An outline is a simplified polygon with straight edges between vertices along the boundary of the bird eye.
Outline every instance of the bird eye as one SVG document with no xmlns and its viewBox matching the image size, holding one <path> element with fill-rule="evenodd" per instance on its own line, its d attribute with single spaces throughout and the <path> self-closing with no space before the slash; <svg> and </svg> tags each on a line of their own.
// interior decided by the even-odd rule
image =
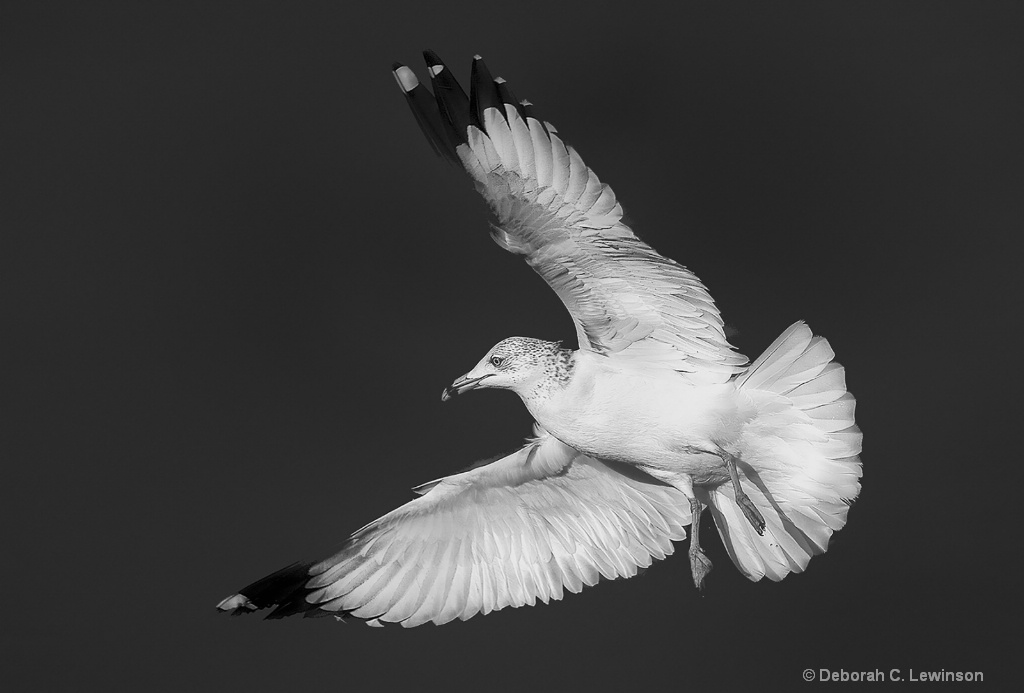
<svg viewBox="0 0 1024 693">
<path fill-rule="evenodd" d="M 503 358 L 498 356 L 493 356 L 489 359 L 492 366 L 497 367 L 501 365 L 503 361 Z"/>
</svg>

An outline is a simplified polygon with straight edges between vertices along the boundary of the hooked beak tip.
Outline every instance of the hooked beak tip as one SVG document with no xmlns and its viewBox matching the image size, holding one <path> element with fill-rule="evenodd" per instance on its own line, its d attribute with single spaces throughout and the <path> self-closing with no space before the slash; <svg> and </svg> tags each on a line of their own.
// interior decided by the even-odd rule
<svg viewBox="0 0 1024 693">
<path fill-rule="evenodd" d="M 465 376 L 460 377 L 454 382 L 443 390 L 441 397 L 442 402 L 448 401 L 453 395 L 462 393 L 464 391 L 477 388 L 480 382 L 493 374 L 486 374 L 476 378 L 469 378 Z"/>
</svg>

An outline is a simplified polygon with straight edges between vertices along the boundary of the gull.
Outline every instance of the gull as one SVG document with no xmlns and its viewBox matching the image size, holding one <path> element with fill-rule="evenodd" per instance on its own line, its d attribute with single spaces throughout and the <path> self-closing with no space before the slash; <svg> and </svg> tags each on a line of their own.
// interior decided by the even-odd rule
<svg viewBox="0 0 1024 693">
<path fill-rule="evenodd" d="M 707 509 L 734 565 L 749 580 L 781 580 L 827 550 L 831 535 L 845 525 L 849 507 L 861 491 L 861 434 L 854 421 L 854 401 L 829 343 L 801 322 L 791 325 L 751 364 L 728 343 L 720 314 L 706 288 L 692 272 L 643 243 L 623 221 L 618 199 L 549 123 L 538 118 L 530 102 L 516 100 L 503 78 L 494 79 L 479 55 L 474 58 L 468 97 L 436 53 L 424 51 L 433 95 L 406 65 L 394 64 L 394 77 L 435 153 L 465 169 L 494 212 L 493 237 L 499 246 L 522 257 L 550 285 L 573 317 L 579 349 L 564 349 L 559 342 L 514 336 L 496 343 L 472 369 L 443 390 L 442 399 L 479 388 L 501 388 L 517 393 L 535 420 L 535 434 L 521 449 L 501 458 L 414 488 L 418 497 L 354 532 L 336 553 L 320 561 L 294 564 L 255 582 L 217 605 L 220 610 L 238 614 L 272 607 L 268 619 L 298 614 L 361 620 L 372 626 L 438 624 L 499 610 L 555 600 L 605 579 L 629 577 L 670 554 L 690 526 L 688 555 L 693 583 L 699 591 L 712 567 L 699 542 L 702 514 Z"/>
</svg>

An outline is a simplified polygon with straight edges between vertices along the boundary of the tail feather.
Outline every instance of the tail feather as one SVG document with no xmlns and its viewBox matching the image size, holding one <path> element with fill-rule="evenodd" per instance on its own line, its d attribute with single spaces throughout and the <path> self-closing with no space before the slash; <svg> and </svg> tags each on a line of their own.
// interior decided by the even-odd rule
<svg viewBox="0 0 1024 693">
<path fill-rule="evenodd" d="M 845 369 L 839 364 L 832 362 L 815 378 L 790 390 L 787 396 L 798 408 L 808 409 L 827 404 L 846 394 L 845 377 Z"/>
<path fill-rule="evenodd" d="M 780 517 L 765 514 L 765 537 L 773 538 L 766 542 L 751 527 L 734 499 L 731 488 L 727 484 L 712 491 L 709 501 L 711 512 L 730 557 L 743 574 L 754 580 L 767 576 L 777 581 L 793 570 L 799 570 L 791 557 L 803 555 L 805 551 L 796 538 L 782 531 Z M 773 540 L 776 535 L 783 537 L 782 541 Z M 749 496 L 757 503 L 754 493 Z"/>
<path fill-rule="evenodd" d="M 793 324 L 781 335 L 759 356 L 746 372 L 737 378 L 737 385 L 749 387 L 755 389 L 769 389 L 774 382 L 785 372 L 792 359 L 787 360 L 785 356 L 800 353 L 809 345 L 814 336 L 802 321 Z"/>
<path fill-rule="evenodd" d="M 855 399 L 846 389 L 844 368 L 832 361 L 834 354 L 826 339 L 815 336 L 802 321 L 788 328 L 736 382 L 758 409 L 758 416 L 744 429 L 739 466 L 742 487 L 764 517 L 766 524 L 764 535 L 758 535 L 743 516 L 728 483 L 709 492 L 706 499 L 731 558 L 744 575 L 755 581 L 765 577 L 778 581 L 791 572 L 802 572 L 812 557 L 826 551 L 831 535 L 845 525 L 849 507 L 860 491 L 861 465 L 859 457 L 862 436 L 855 423 Z"/>
</svg>

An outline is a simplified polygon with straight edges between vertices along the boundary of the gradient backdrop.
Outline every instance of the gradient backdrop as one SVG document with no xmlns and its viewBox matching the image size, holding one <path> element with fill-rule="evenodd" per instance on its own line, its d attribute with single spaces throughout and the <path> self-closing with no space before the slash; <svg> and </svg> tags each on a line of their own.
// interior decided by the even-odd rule
<svg viewBox="0 0 1024 693">
<path fill-rule="evenodd" d="M 999 624 L 1019 615 L 1012 555 L 1020 553 L 1018 457 L 1000 452 L 1019 434 L 1019 404 L 1008 403 L 1020 306 L 1019 280 L 1005 264 L 1021 225 L 1022 22 L 1012 3 L 663 3 L 356 3 L 170 2 L 162 10 L 136 3 L 5 3 L 0 12 L 0 297 L 3 351 L 4 660 L 18 689 L 77 690 L 456 690 L 799 689 L 804 668 L 981 670 L 989 681 L 1012 681 L 1021 637 L 999 635 Z M 486 209 L 461 174 L 432 155 L 389 73 L 394 59 L 421 69 L 423 47 L 435 48 L 463 80 L 477 52 L 572 143 L 617 193 L 640 237 L 695 271 L 711 289 L 742 351 L 753 358 L 797 318 L 828 337 L 846 368 L 865 436 L 863 493 L 828 553 L 782 583 L 751 584 L 733 568 L 713 532 L 704 536 L 716 569 L 703 596 L 691 586 L 685 548 L 636 579 L 602 584 L 554 605 L 513 610 L 441 627 L 371 629 L 324 620 L 271 622 L 218 615 L 214 604 L 248 582 L 297 559 L 322 557 L 351 531 L 412 497 L 408 488 L 519 445 L 532 423 L 517 397 L 490 390 L 441 404 L 440 390 L 505 335 L 575 340 L 570 318 L 541 279 L 489 241 Z"/>
</svg>

